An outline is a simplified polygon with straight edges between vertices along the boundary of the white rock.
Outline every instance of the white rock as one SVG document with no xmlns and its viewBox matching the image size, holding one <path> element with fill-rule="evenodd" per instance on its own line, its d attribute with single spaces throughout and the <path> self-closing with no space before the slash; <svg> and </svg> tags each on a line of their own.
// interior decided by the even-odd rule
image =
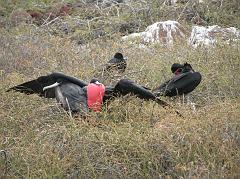
<svg viewBox="0 0 240 179">
<path fill-rule="evenodd" d="M 184 39 L 186 35 L 186 31 L 181 25 L 181 24 L 176 21 L 166 21 L 162 22 L 157 22 L 147 27 L 145 31 L 143 32 L 130 34 L 130 35 L 122 37 L 123 40 L 129 40 L 137 38 L 140 38 L 141 42 L 144 43 L 161 43 L 169 45 L 172 45 L 174 42 L 175 41 L 179 40 Z"/>
<path fill-rule="evenodd" d="M 213 25 L 215 26 L 209 26 L 205 27 L 201 26 L 193 26 L 191 34 L 189 41 L 189 44 L 194 47 L 205 45 L 207 46 L 215 44 L 218 40 L 226 42 L 234 41 L 240 38 L 240 31 L 237 29 L 233 27 L 227 28 L 223 28 L 217 25 Z"/>
</svg>

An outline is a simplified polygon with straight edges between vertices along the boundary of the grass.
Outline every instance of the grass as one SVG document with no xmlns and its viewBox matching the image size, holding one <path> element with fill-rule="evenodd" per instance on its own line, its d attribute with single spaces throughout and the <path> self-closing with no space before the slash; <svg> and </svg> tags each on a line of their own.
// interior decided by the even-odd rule
<svg viewBox="0 0 240 179">
<path fill-rule="evenodd" d="M 205 178 L 209 177 L 214 178 L 239 176 L 240 141 L 239 100 L 239 46 L 217 46 L 212 49 L 191 49 L 181 45 L 168 49 L 157 46 L 152 46 L 145 50 L 140 50 L 132 44 L 123 44 L 119 41 L 113 40 L 106 41 L 96 40 L 93 44 L 89 44 L 89 50 L 83 49 L 78 51 L 69 40 L 48 35 L 29 26 L 16 28 L 8 32 L 2 29 L 1 44 L 1 83 L 0 112 L 1 116 L 0 131 L 1 140 L 0 148 L 6 150 L 9 158 L 9 169 L 5 177 L 42 178 L 86 177 L 95 178 L 155 178 L 162 177 Z M 190 62 L 196 70 L 202 72 L 203 80 L 199 87 L 191 94 L 198 107 L 194 113 L 188 105 L 183 105 L 179 99 L 172 100 L 165 99 L 183 113 L 184 119 L 177 117 L 172 110 L 166 110 L 156 105 L 152 102 L 143 102 L 133 97 L 125 97 L 114 101 L 98 115 L 92 113 L 86 121 L 80 118 L 72 119 L 60 108 L 56 105 L 54 100 L 43 99 L 35 95 L 27 96 L 17 93 L 6 93 L 5 90 L 9 87 L 48 73 L 52 71 L 60 71 L 80 78 L 89 81 L 94 74 L 116 51 L 121 51 L 129 58 L 126 75 L 139 83 L 154 87 L 170 75 L 170 65 L 174 62 Z M 142 68 L 142 71 L 131 74 L 132 71 L 137 71 Z M 3 161 L 1 157 L 1 167 L 3 167 Z M 113 78 L 109 81 L 118 80 Z"/>
<path fill-rule="evenodd" d="M 69 38 L 57 36 L 50 33 L 47 28 L 41 28 L 31 25 L 23 25 L 6 29 L 0 29 L 0 124 L 0 150 L 6 150 L 8 158 L 8 170 L 6 174 L 0 171 L 0 178 L 118 178 L 239 178 L 240 174 L 240 117 L 240 79 L 239 75 L 240 65 L 239 43 L 228 45 L 217 45 L 212 48 L 204 48 L 192 49 L 186 44 L 177 44 L 170 48 L 154 45 L 139 49 L 138 45 L 120 41 L 120 34 L 115 34 L 110 38 L 100 38 L 89 41 L 86 45 L 78 46 Z M 191 95 L 197 107 L 195 113 L 188 105 L 183 103 L 181 98 L 171 99 L 163 98 L 181 112 L 184 118 L 180 118 L 170 109 L 164 109 L 152 102 L 144 101 L 128 96 L 114 100 L 99 114 L 91 113 L 87 119 L 76 118 L 72 119 L 56 104 L 55 100 L 41 98 L 36 95 L 27 95 L 11 92 L 6 94 L 5 90 L 12 86 L 55 71 L 60 71 L 79 78 L 88 81 L 94 76 L 98 77 L 102 67 L 118 50 L 128 57 L 128 68 L 123 76 L 110 76 L 106 78 L 100 78 L 105 85 L 113 84 L 120 78 L 126 76 L 143 85 L 153 88 L 171 76 L 170 67 L 173 62 L 190 62 L 195 70 L 201 72 L 203 78 L 201 83 Z M 0 159 L 0 170 L 4 171 L 4 160 L 1 154 Z"/>
</svg>

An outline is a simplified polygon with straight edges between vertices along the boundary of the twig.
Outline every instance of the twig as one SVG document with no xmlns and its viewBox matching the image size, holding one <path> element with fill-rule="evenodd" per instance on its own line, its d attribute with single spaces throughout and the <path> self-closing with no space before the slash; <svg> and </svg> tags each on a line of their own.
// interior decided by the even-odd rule
<svg viewBox="0 0 240 179">
<path fill-rule="evenodd" d="M 221 9 L 223 5 L 223 1 L 225 0 L 221 0 L 220 4 L 219 9 Z"/>
<path fill-rule="evenodd" d="M 68 106 L 69 114 L 71 118 L 73 118 L 72 115 L 71 110 L 67 97 L 66 98 L 66 102 Z"/>
<path fill-rule="evenodd" d="M 150 119 L 151 125 L 152 127 L 154 122 L 153 118 L 153 114 L 154 108 L 156 104 L 155 102 L 153 105 L 153 107 L 151 113 Z"/>
<path fill-rule="evenodd" d="M 51 14 L 52 16 L 51 12 L 47 18 L 46 18 L 41 26 L 45 25 L 50 18 Z"/>
<path fill-rule="evenodd" d="M 47 26 L 53 22 L 59 19 L 59 16 L 53 19 L 47 23 L 43 23 L 40 27 L 44 27 Z"/>
</svg>

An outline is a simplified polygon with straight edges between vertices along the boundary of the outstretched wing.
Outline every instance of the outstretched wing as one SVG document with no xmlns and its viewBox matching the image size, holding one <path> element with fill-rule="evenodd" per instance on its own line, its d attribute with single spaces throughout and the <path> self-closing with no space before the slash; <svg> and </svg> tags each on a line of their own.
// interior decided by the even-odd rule
<svg viewBox="0 0 240 179">
<path fill-rule="evenodd" d="M 149 100 L 154 100 L 155 98 L 155 97 L 152 92 L 148 90 L 144 87 L 139 85 L 128 79 L 121 79 L 116 85 L 114 89 L 115 94 L 121 95 L 124 96 L 128 94 L 132 94 L 142 99 Z"/>
<path fill-rule="evenodd" d="M 48 86 L 54 83 L 54 79 L 51 78 L 51 75 L 46 75 L 48 76 L 40 76 L 39 78 L 26 82 L 10 88 L 10 89 L 7 90 L 7 92 L 12 90 L 27 94 L 27 95 L 34 94 L 34 93 L 40 95 L 38 96 L 43 96 L 49 98 L 54 98 L 55 96 L 54 89 L 48 90 L 46 94 L 45 93 L 43 90 L 44 87 L 47 86 Z"/>
<path fill-rule="evenodd" d="M 155 97 L 155 96 L 152 92 L 148 90 L 148 88 L 137 84 L 132 81 L 128 79 L 121 79 L 116 85 L 113 89 L 113 87 L 107 87 L 105 91 L 104 100 L 105 101 L 113 98 L 114 97 L 124 96 L 128 94 L 134 95 L 141 99 L 147 100 L 151 100 L 155 101 L 159 104 L 163 106 L 167 106 L 168 104 L 160 99 Z"/>
<path fill-rule="evenodd" d="M 62 83 L 60 82 L 70 82 L 75 84 L 81 87 L 81 88 L 88 85 L 87 83 L 81 80 L 80 80 L 77 78 L 63 74 L 63 73 L 56 72 L 51 74 L 50 73 L 51 78 L 55 79 L 54 80 L 54 84 L 56 82 Z"/>
<path fill-rule="evenodd" d="M 68 76 L 61 73 L 52 73 L 52 74 L 45 76 L 41 76 L 38 78 L 13 87 L 7 90 L 8 91 L 14 90 L 22 93 L 29 94 L 37 94 L 40 96 L 48 98 L 53 98 L 55 97 L 55 93 L 53 88 L 48 89 L 47 91 L 43 91 L 43 88 L 47 86 L 49 86 L 57 82 L 60 83 L 66 82 L 70 82 L 77 85 L 81 87 L 83 87 L 87 85 L 85 82 L 74 77 Z"/>
<path fill-rule="evenodd" d="M 178 75 L 160 85 L 160 86 L 153 90 L 153 93 L 157 96 L 168 96 L 170 97 L 178 95 L 186 94 L 191 92 L 198 86 L 201 81 L 201 74 L 198 72 L 189 72 Z"/>
<path fill-rule="evenodd" d="M 165 108 L 167 106 L 173 109 L 176 113 L 178 115 L 181 117 L 183 116 L 169 104 L 166 102 L 155 96 L 152 92 L 148 90 L 148 88 L 134 83 L 133 81 L 127 79 L 123 79 L 119 81 L 114 88 L 112 87 L 107 87 L 105 93 L 105 101 L 106 99 L 110 99 L 113 97 L 126 96 L 124 95 L 130 94 L 134 95 L 142 99 L 147 100 L 152 100 L 159 104 L 160 105 Z"/>
</svg>

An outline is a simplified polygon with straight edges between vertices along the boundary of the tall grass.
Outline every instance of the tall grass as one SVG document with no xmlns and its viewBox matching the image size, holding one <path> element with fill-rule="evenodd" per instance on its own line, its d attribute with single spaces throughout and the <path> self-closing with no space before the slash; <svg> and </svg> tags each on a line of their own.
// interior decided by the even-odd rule
<svg viewBox="0 0 240 179">
<path fill-rule="evenodd" d="M 108 40 L 96 40 L 86 46 L 75 46 L 70 40 L 50 35 L 40 29 L 30 26 L 24 26 L 0 31 L 0 68 L 1 72 L 0 89 L 0 114 L 1 118 L 0 127 L 0 149 L 6 150 L 8 157 L 8 170 L 5 177 L 14 178 L 72 178 L 159 178 L 163 177 L 184 178 L 216 178 L 239 177 L 240 139 L 240 102 L 239 98 L 240 90 L 240 85 L 239 71 L 240 63 L 239 44 L 233 45 L 220 45 L 213 48 L 190 49 L 186 44 L 177 45 L 171 48 L 166 48 L 158 46 L 151 46 L 141 49 L 137 45 L 120 42 L 119 38 Z M 19 93 L 5 93 L 6 88 L 54 71 L 60 71 L 84 80 L 89 81 L 118 50 L 128 57 L 128 66 L 124 75 L 139 83 L 153 88 L 171 76 L 170 69 L 171 64 L 175 62 L 190 62 L 195 70 L 201 72 L 203 79 L 198 88 L 191 94 L 194 102 L 198 105 L 194 113 L 190 107 L 178 99 L 173 100 L 165 99 L 181 112 L 185 118 L 177 117 L 173 111 L 164 109 L 152 102 L 144 102 L 134 97 L 127 96 L 114 101 L 98 115 L 93 113 L 85 120 L 79 118 L 73 119 L 68 116 L 66 112 L 59 108 L 54 100 L 41 98 L 36 95 L 27 96 Z M 122 77 L 112 75 L 111 79 L 102 79 L 106 85 Z M 1 156 L 0 170 L 4 167 L 4 162 Z"/>
</svg>

